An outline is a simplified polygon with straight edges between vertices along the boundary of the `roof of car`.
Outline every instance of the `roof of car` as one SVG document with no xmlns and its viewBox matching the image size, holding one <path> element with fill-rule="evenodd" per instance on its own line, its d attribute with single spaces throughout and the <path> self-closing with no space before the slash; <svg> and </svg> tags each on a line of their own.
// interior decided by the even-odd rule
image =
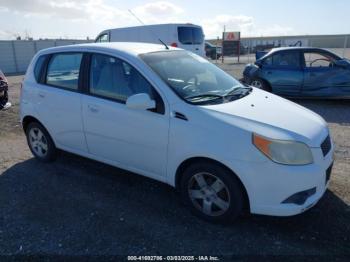
<svg viewBox="0 0 350 262">
<path fill-rule="evenodd" d="M 327 50 L 321 48 L 311 47 L 279 47 L 277 48 L 272 48 L 270 52 L 282 51 L 293 50 L 302 50 L 306 51 L 308 50 L 312 50 L 327 51 Z"/>
<path fill-rule="evenodd" d="M 156 27 L 171 26 L 175 25 L 177 26 L 194 27 L 200 27 L 202 26 L 190 23 L 165 23 L 163 24 L 155 24 L 143 25 L 133 26 L 117 28 L 111 28 L 103 31 L 115 30 L 126 29 L 138 28 L 147 27 Z"/>
<path fill-rule="evenodd" d="M 277 47 L 279 48 L 274 48 L 269 51 L 258 59 L 258 60 L 262 60 L 268 57 L 277 52 L 284 51 L 297 50 L 313 52 L 322 52 L 326 53 L 331 54 L 335 57 L 338 57 L 339 59 L 339 56 L 328 50 L 323 48 L 311 47 Z"/>
<path fill-rule="evenodd" d="M 109 42 L 107 43 L 90 43 L 64 46 L 48 48 L 40 51 L 40 53 L 52 53 L 59 52 L 80 51 L 89 50 L 94 51 L 92 50 L 98 51 L 96 50 L 103 51 L 117 51 L 127 53 L 130 55 L 138 56 L 136 55 L 147 53 L 161 51 L 179 50 L 180 49 L 169 46 L 167 50 L 164 45 L 160 44 L 155 44 L 135 42 Z"/>
</svg>

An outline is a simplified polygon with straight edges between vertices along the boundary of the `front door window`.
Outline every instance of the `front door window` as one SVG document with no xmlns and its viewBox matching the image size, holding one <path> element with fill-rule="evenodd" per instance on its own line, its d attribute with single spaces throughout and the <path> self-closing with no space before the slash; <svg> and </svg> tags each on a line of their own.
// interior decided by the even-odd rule
<svg viewBox="0 0 350 262">
<path fill-rule="evenodd" d="M 304 52 L 305 66 L 308 68 L 313 68 L 328 67 L 332 67 L 335 61 L 335 60 L 332 56 L 325 54 L 314 52 L 306 52 L 305 54 Z"/>
</svg>

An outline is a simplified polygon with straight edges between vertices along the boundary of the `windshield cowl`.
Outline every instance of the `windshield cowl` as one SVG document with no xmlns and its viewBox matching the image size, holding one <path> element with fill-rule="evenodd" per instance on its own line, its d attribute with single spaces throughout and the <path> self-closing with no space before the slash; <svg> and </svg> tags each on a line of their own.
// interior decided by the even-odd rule
<svg viewBox="0 0 350 262">
<path fill-rule="evenodd" d="M 186 100 L 190 101 L 193 104 L 198 104 L 202 105 L 209 104 L 216 104 L 232 102 L 233 101 L 244 97 L 248 95 L 252 92 L 252 88 L 250 87 L 237 87 L 223 95 L 213 94 L 208 93 L 194 96 L 186 97 Z"/>
</svg>

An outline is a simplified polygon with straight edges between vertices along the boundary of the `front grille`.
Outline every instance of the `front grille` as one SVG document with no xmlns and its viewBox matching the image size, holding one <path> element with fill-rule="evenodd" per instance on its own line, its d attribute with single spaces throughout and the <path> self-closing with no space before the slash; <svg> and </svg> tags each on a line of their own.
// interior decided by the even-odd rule
<svg viewBox="0 0 350 262">
<path fill-rule="evenodd" d="M 324 141 L 323 141 L 321 145 L 321 149 L 323 153 L 323 156 L 326 156 L 329 152 L 331 148 L 331 140 L 329 134 Z"/>
</svg>

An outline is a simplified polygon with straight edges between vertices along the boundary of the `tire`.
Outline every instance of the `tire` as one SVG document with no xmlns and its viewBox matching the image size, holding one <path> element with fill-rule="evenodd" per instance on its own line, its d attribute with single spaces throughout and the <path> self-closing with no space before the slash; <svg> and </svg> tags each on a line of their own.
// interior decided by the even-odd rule
<svg viewBox="0 0 350 262">
<path fill-rule="evenodd" d="M 28 145 L 33 155 L 39 160 L 43 162 L 50 162 L 55 160 L 57 154 L 57 150 L 53 141 L 51 137 L 47 131 L 42 125 L 37 122 L 30 122 L 25 131 Z"/>
<path fill-rule="evenodd" d="M 3 91 L 3 95 L 1 96 L 0 97 L 0 110 L 4 108 L 8 102 L 8 91 L 4 90 L 6 91 Z"/>
<path fill-rule="evenodd" d="M 211 59 L 214 60 L 216 59 L 216 55 L 215 52 L 212 52 L 211 55 Z"/>
<path fill-rule="evenodd" d="M 185 204 L 190 207 L 192 212 L 199 217 L 210 222 L 219 223 L 229 223 L 235 221 L 242 212 L 244 205 L 244 195 L 240 183 L 234 174 L 221 165 L 213 163 L 199 162 L 190 166 L 184 171 L 180 185 L 180 190 L 182 198 Z"/>
<path fill-rule="evenodd" d="M 256 78 L 251 81 L 250 85 L 259 89 L 269 92 L 271 92 L 271 90 L 268 84 L 263 80 L 259 78 Z"/>
</svg>

